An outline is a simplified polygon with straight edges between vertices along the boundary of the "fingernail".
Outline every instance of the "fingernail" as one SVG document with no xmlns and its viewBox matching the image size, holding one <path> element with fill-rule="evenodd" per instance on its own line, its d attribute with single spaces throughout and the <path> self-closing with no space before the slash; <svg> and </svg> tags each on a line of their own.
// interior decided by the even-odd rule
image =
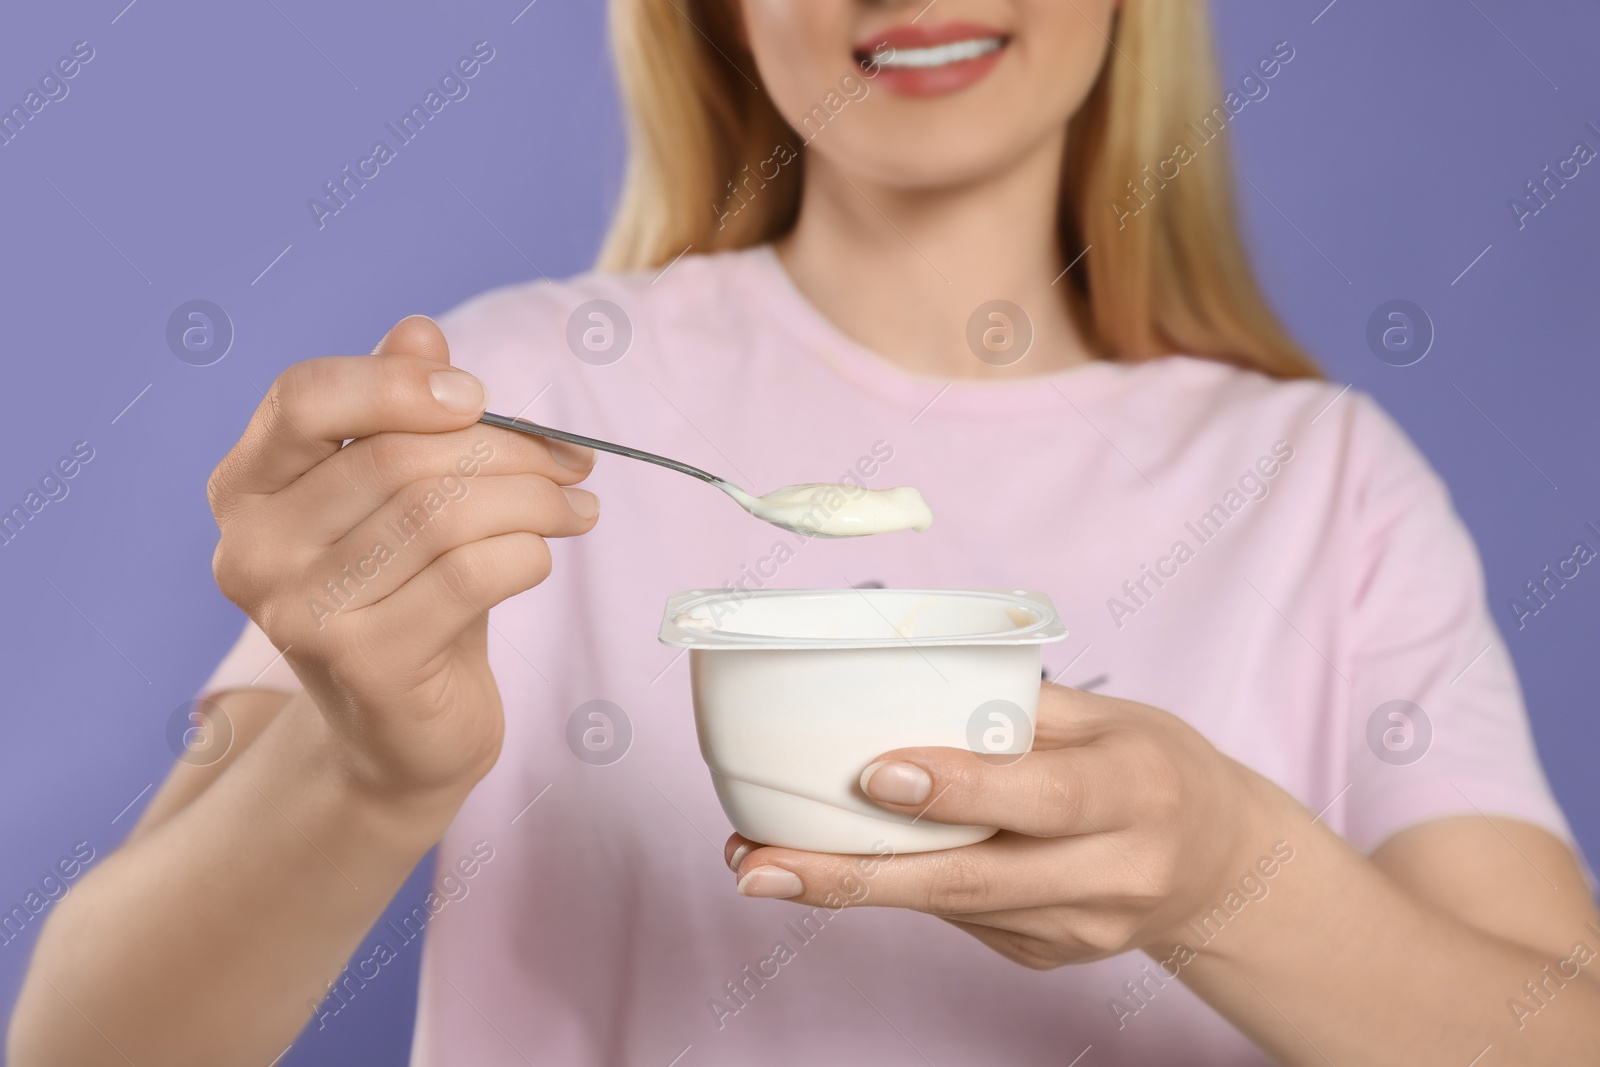
<svg viewBox="0 0 1600 1067">
<path fill-rule="evenodd" d="M 878 761 L 869 765 L 862 773 L 860 783 L 863 790 L 874 799 L 890 803 L 906 805 L 922 803 L 932 791 L 932 779 L 925 770 L 914 764 L 889 761 Z"/>
<path fill-rule="evenodd" d="M 430 389 L 439 404 L 454 413 L 466 415 L 482 413 L 486 405 L 487 394 L 483 384 L 473 375 L 457 370 L 441 370 L 430 373 Z"/>
<path fill-rule="evenodd" d="M 743 844 L 737 848 L 728 860 L 728 865 L 731 871 L 737 872 L 739 866 L 742 861 L 752 850 L 752 846 L 748 844 Z"/>
<path fill-rule="evenodd" d="M 591 467 L 595 458 L 595 451 L 588 447 L 553 439 L 549 439 L 548 444 L 552 455 L 558 462 L 572 470 L 585 471 Z"/>
<path fill-rule="evenodd" d="M 600 510 L 600 505 L 598 497 L 588 491 L 571 487 L 561 487 L 562 492 L 574 512 L 580 517 L 586 519 L 594 518 Z"/>
<path fill-rule="evenodd" d="M 801 880 L 792 872 L 773 866 L 762 866 L 752 870 L 738 881 L 737 890 L 740 894 L 750 897 L 777 898 L 789 898 L 799 895 L 803 890 Z"/>
</svg>

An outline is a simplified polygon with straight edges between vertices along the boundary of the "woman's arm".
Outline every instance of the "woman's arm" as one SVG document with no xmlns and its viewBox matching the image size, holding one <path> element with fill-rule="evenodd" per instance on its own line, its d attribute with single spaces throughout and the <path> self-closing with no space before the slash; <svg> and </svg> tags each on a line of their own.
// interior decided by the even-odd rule
<svg viewBox="0 0 1600 1067">
<path fill-rule="evenodd" d="M 199 796 L 260 737 L 275 720 L 292 697 L 290 692 L 260 688 L 236 688 L 210 694 L 204 700 L 228 722 L 228 747 L 218 758 L 207 760 L 181 760 L 174 765 L 124 842 L 124 848 L 165 822 Z"/>
<path fill-rule="evenodd" d="M 237 731 L 233 752 L 210 767 L 178 766 L 125 846 L 101 863 L 51 910 L 13 1019 L 9 1061 L 19 1067 L 128 1063 L 264 1067 L 289 1044 L 365 932 L 497 757 L 504 727 L 502 701 L 487 660 L 487 609 L 541 582 L 551 567 L 545 537 L 576 535 L 593 527 L 599 503 L 579 488 L 594 457 L 480 425 L 484 391 L 472 376 L 449 369 L 445 337 L 431 321 L 412 317 L 392 330 L 374 356 L 308 360 L 281 374 L 208 487 L 221 534 L 213 566 L 221 589 L 257 623 L 306 688 L 293 698 L 242 690 L 219 698 Z"/>
<path fill-rule="evenodd" d="M 302 694 L 286 702 L 258 737 L 195 796 L 180 804 L 173 789 L 202 769 L 179 765 L 158 799 L 174 801 L 164 814 L 152 809 L 128 843 L 91 871 L 55 909 L 40 938 L 12 1023 L 8 1060 L 17 1067 L 141 1063 L 268 1065 L 293 1040 L 364 935 L 422 857 L 442 834 L 465 794 L 459 790 L 407 796 L 376 793 L 353 780 L 321 714 Z"/>
<path fill-rule="evenodd" d="M 1271 891 L 1219 928 L 1209 904 L 1168 935 L 1143 947 L 1155 960 L 1168 959 L 1179 940 L 1197 949 L 1192 962 L 1180 968 L 1181 979 L 1283 1064 L 1470 1064 L 1566 1065 L 1600 1062 L 1600 921 L 1577 863 L 1566 846 L 1546 831 L 1522 822 L 1473 816 L 1438 820 L 1398 833 L 1369 860 L 1275 787 L 1258 778 L 1254 785 L 1259 853 L 1284 840 L 1295 854 L 1272 880 L 1257 879 Z M 1236 884 L 1214 889 L 1217 905 Z M 1259 857 L 1241 857 L 1240 877 Z M 1194 931 L 1218 931 L 1202 944 Z"/>
<path fill-rule="evenodd" d="M 1219 753 L 1180 719 L 1144 705 L 1046 685 L 1042 690 L 1033 752 L 1019 761 L 999 764 L 957 748 L 906 749 L 884 755 L 863 776 L 866 794 L 891 811 L 942 822 L 1001 826 L 1001 833 L 974 846 L 905 856 L 833 856 L 758 845 L 735 836 L 726 848 L 741 893 L 834 908 L 859 904 L 911 908 L 945 918 L 1013 960 L 1041 969 L 1142 949 L 1155 961 L 1133 991 L 1108 990 L 1110 1013 L 1124 1026 L 1171 981 L 1183 981 L 1278 1060 L 1289 1065 L 1570 1064 L 1600 1062 L 1600 922 L 1571 853 L 1553 836 L 1528 824 L 1476 817 L 1439 820 L 1397 834 L 1368 860 L 1277 786 Z"/>
</svg>

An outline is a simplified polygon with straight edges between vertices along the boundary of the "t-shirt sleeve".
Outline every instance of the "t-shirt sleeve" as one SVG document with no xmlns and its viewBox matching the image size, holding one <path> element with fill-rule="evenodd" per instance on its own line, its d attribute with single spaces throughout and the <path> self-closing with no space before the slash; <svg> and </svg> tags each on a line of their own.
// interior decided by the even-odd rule
<svg viewBox="0 0 1600 1067">
<path fill-rule="evenodd" d="M 1347 604 L 1353 613 L 1349 789 L 1344 808 L 1345 835 L 1362 851 L 1371 851 L 1399 829 L 1431 819 L 1460 814 L 1508 816 L 1544 827 L 1572 844 L 1573 837 L 1539 763 L 1513 662 L 1490 614 L 1480 557 L 1440 478 L 1399 427 L 1373 401 L 1357 396 L 1352 402 L 1350 466 L 1354 538 Z"/>
</svg>

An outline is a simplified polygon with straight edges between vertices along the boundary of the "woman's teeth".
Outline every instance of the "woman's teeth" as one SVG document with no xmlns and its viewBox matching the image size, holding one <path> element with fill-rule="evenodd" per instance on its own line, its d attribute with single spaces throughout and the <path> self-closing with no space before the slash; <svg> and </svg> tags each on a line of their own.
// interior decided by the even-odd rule
<svg viewBox="0 0 1600 1067">
<path fill-rule="evenodd" d="M 996 51 L 1004 46 L 1005 39 L 999 36 L 960 41 L 930 47 L 894 49 L 878 60 L 878 66 L 887 69 L 927 69 L 975 59 Z"/>
</svg>

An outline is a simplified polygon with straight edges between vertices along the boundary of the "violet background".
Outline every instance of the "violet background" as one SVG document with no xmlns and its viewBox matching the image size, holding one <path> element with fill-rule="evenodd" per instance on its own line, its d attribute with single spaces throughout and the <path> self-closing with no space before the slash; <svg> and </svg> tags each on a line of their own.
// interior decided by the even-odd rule
<svg viewBox="0 0 1600 1067">
<path fill-rule="evenodd" d="M 0 155 L 5 386 L 0 391 L 0 510 L 10 509 L 77 440 L 88 439 L 97 455 L 0 555 L 0 667 L 5 729 L 0 746 L 0 912 L 10 910 L 78 840 L 105 856 L 120 842 L 172 761 L 165 725 L 235 638 L 243 617 L 217 593 L 208 568 L 215 535 L 203 484 L 279 369 L 310 355 L 365 351 L 404 313 L 443 311 L 465 297 L 510 281 L 579 272 L 591 261 L 619 185 L 623 148 L 600 3 L 563 0 L 337 5 L 271 0 L 224 5 L 178 0 L 11 5 L 0 18 L 0 104 L 10 107 L 76 42 L 88 39 L 96 56 Z M 1544 764 L 1590 858 L 1600 855 L 1595 696 L 1600 686 L 1600 568 L 1588 568 L 1520 632 L 1506 601 L 1599 524 L 1600 165 L 1587 166 L 1520 232 L 1506 201 L 1581 139 L 1600 146 L 1600 10 L 1582 0 L 1544 0 L 1535 18 L 1511 0 L 1216 2 L 1223 76 L 1235 81 L 1283 39 L 1297 55 L 1231 126 L 1241 203 L 1258 269 L 1275 304 L 1332 376 L 1376 395 L 1445 476 L 1485 558 L 1493 610 L 1520 670 Z M 414 943 L 322 1031 L 307 1030 L 282 1064 L 405 1063 L 420 952 Z M 496 58 L 321 231 L 305 203 L 482 39 Z M 1395 297 L 1425 306 L 1438 334 L 1426 359 L 1400 369 L 1377 360 L 1364 339 L 1369 314 Z M 198 368 L 177 360 L 164 339 L 169 314 L 196 297 L 220 304 L 237 334 L 221 362 Z M 39 923 L 0 950 L 0 1005 L 12 1003 Z M 426 868 L 408 882 L 391 912 L 409 910 L 428 889 Z"/>
</svg>

